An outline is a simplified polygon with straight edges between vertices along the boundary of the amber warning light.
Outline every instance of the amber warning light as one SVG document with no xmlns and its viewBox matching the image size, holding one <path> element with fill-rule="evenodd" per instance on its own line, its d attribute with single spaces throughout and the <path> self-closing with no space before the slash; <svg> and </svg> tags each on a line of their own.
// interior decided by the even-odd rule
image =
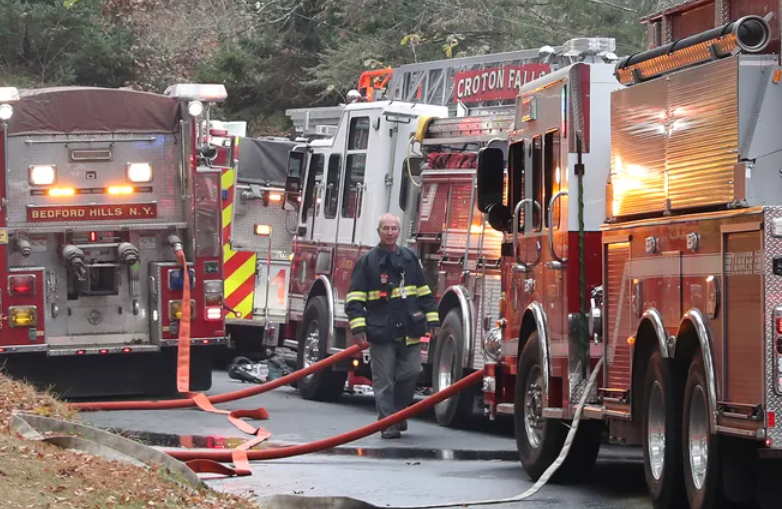
<svg viewBox="0 0 782 509">
<path fill-rule="evenodd" d="M 255 234 L 261 236 L 270 236 L 272 231 L 272 227 L 270 225 L 260 224 L 256 224 L 255 227 Z"/>
</svg>

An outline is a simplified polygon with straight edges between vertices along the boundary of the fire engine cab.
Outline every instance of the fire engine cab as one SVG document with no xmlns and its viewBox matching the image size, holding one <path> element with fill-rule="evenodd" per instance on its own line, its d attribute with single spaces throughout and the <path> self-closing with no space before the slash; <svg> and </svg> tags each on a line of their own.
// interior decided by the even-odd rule
<svg viewBox="0 0 782 509">
<path fill-rule="evenodd" d="M 782 215 L 778 189 L 782 94 L 779 55 L 767 54 L 773 31 L 765 18 L 752 15 L 621 60 L 614 69 L 602 64 L 577 64 L 526 85 L 518 96 L 515 129 L 510 136 L 507 183 L 503 182 L 502 153 L 488 147 L 479 156 L 479 205 L 503 237 L 501 320 L 483 344 L 487 360 L 483 389 L 489 414 L 513 414 L 520 460 L 535 480 L 557 459 L 582 396 L 586 402 L 571 451 L 558 474 L 562 478 L 577 478 L 589 471 L 596 458 L 606 422 L 612 442 L 643 446 L 645 479 L 655 507 L 671 507 L 683 503 L 694 509 L 725 507 L 728 501 L 778 507 L 778 498 L 770 495 L 778 482 L 781 435 L 775 417 L 782 401 L 782 301 L 778 290 L 782 269 Z M 596 387 L 587 392 L 587 381 L 601 360 Z M 678 12 L 689 12 L 709 2 L 689 2 Z M 670 22 L 678 16 L 675 8 L 661 15 Z"/>
<path fill-rule="evenodd" d="M 66 396 L 100 395 L 136 392 L 157 392 L 173 388 L 179 331 L 182 320 L 185 273 L 177 257 L 184 253 L 189 273 L 190 299 L 191 389 L 203 390 L 211 386 L 210 348 L 224 341 L 221 255 L 220 169 L 211 167 L 212 151 L 204 146 L 200 119 L 209 112 L 210 105 L 227 97 L 223 85 L 179 84 L 162 95 L 129 90 L 79 87 L 25 90 L 0 88 L 0 165 L 2 204 L 0 211 L 0 276 L 2 280 L 0 354 L 8 372 L 54 388 Z"/>
</svg>

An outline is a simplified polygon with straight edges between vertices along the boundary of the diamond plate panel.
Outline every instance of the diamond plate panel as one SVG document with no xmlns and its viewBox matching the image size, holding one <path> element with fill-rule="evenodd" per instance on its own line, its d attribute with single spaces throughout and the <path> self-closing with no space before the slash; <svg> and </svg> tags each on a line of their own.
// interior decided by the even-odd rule
<svg viewBox="0 0 782 509">
<path fill-rule="evenodd" d="M 234 214 L 231 230 L 231 248 L 236 251 L 252 251 L 257 253 L 261 259 L 265 259 L 269 250 L 269 238 L 255 235 L 254 229 L 256 224 L 270 225 L 272 229 L 271 242 L 271 260 L 288 261 L 292 248 L 293 239 L 297 226 L 297 216 L 295 211 L 283 210 L 279 204 L 273 203 L 265 207 L 260 200 L 242 200 L 238 195 L 233 206 Z M 237 195 L 241 194 L 243 187 L 237 185 Z"/>
<path fill-rule="evenodd" d="M 782 397 L 774 391 L 775 378 L 782 375 L 782 373 L 776 376 L 774 344 L 775 339 L 773 319 L 773 311 L 776 306 L 782 306 L 782 277 L 773 274 L 772 265 L 774 256 L 782 254 L 782 238 L 774 237 L 774 220 L 782 221 L 782 207 L 765 208 L 764 249 L 765 254 L 764 261 L 765 324 L 766 331 L 765 335 L 766 339 L 764 351 L 766 378 L 765 395 L 767 412 L 774 412 L 778 416 L 782 416 Z M 771 438 L 773 443 L 773 448 L 782 448 L 782 426 L 778 425 L 773 428 L 767 429 L 767 436 Z"/>
<path fill-rule="evenodd" d="M 487 273 L 477 280 L 475 287 L 475 301 L 478 312 L 476 318 L 472 351 L 472 369 L 478 370 L 483 369 L 485 361 L 482 349 L 482 343 L 485 337 L 499 318 L 499 301 L 502 291 L 502 283 L 499 271 L 492 271 Z"/>
<path fill-rule="evenodd" d="M 18 227 L 28 224 L 26 218 L 27 205 L 92 204 L 133 203 L 157 202 L 157 219 L 123 220 L 126 225 L 175 222 L 183 220 L 183 209 L 179 181 L 181 169 L 181 148 L 174 135 L 141 136 L 137 135 L 86 135 L 82 136 L 49 135 L 45 136 L 22 136 L 9 138 L 8 203 L 8 227 Z M 118 197 L 105 194 L 88 194 L 56 199 L 45 196 L 30 196 L 31 187 L 28 180 L 28 166 L 36 164 L 57 166 L 56 187 L 99 188 L 114 185 L 127 185 L 125 176 L 126 166 L 129 162 L 149 163 L 153 168 L 152 193 L 140 193 Z M 85 149 L 107 149 L 112 151 L 112 160 L 106 161 L 70 162 L 69 150 L 74 148 Z M 62 223 L 48 223 L 40 222 L 36 226 L 52 225 L 62 229 Z"/>
</svg>

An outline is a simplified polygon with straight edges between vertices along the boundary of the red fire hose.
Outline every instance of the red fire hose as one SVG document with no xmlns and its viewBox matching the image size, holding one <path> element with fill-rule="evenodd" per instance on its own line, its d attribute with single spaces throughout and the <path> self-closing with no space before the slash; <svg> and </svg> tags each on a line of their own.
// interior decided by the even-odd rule
<svg viewBox="0 0 782 509">
<path fill-rule="evenodd" d="M 358 353 L 367 348 L 370 344 L 366 342 L 354 345 L 338 353 L 305 368 L 285 376 L 260 385 L 241 390 L 208 397 L 208 401 L 213 404 L 217 404 L 241 399 L 261 394 L 299 380 L 322 369 L 329 367 Z M 68 404 L 69 407 L 80 411 L 142 410 L 153 410 L 187 408 L 197 406 L 195 398 L 191 398 L 163 401 L 115 402 L 95 402 L 73 403 Z"/>
<path fill-rule="evenodd" d="M 460 380 L 442 391 L 436 393 L 403 410 L 376 422 L 340 435 L 305 444 L 262 450 L 236 450 L 214 451 L 174 450 L 168 449 L 164 451 L 176 459 L 188 462 L 188 466 L 199 472 L 205 472 L 226 473 L 228 469 L 220 465 L 213 465 L 212 462 L 233 462 L 238 468 L 230 473 L 241 475 L 249 475 L 249 465 L 245 461 L 253 461 L 277 459 L 312 453 L 328 449 L 363 438 L 421 413 L 470 386 L 483 380 L 483 371 L 476 371 Z"/>
</svg>

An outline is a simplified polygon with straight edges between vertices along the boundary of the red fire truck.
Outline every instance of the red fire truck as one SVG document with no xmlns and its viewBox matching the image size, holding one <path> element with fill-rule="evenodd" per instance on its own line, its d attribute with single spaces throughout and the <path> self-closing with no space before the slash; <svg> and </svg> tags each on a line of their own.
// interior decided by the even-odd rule
<svg viewBox="0 0 782 509">
<path fill-rule="evenodd" d="M 225 162 L 222 179 L 224 244 L 223 253 L 225 286 L 226 328 L 229 346 L 234 353 L 255 356 L 263 353 L 265 347 L 277 345 L 280 325 L 285 319 L 293 240 L 297 225 L 296 213 L 301 195 L 297 192 L 288 193 L 286 200 L 285 186 L 289 153 L 300 144 L 280 138 L 223 137 L 224 132 L 212 129 L 212 142 L 218 146 L 218 161 Z"/>
<path fill-rule="evenodd" d="M 302 189 L 302 203 L 294 249 L 285 345 L 297 351 L 300 368 L 352 344 L 344 309 L 344 299 L 355 260 L 377 242 L 376 220 L 384 211 L 399 214 L 404 229 L 399 241 L 417 248 L 438 304 L 443 327 L 438 337 L 431 339 L 423 353 L 425 369 L 421 384 L 439 391 L 469 372 L 483 368 L 484 358 L 480 347 L 499 314 L 501 236 L 486 226 L 483 215 L 476 207 L 476 172 L 477 150 L 490 145 L 505 146 L 515 104 L 506 102 L 522 84 L 566 65 L 573 59 L 609 59 L 613 40 L 583 39 L 568 42 L 563 48 L 519 52 L 403 66 L 395 71 L 383 95 L 408 100 L 447 100 L 448 106 L 428 106 L 412 102 L 380 100 L 350 104 L 341 108 L 288 112 L 303 132 L 328 132 L 323 124 L 312 125 L 313 119 L 327 120 L 330 113 L 340 119 L 331 138 L 313 140 L 293 154 L 288 190 Z M 342 395 L 347 377 L 349 385 L 368 373 L 368 356 L 317 374 L 299 384 L 304 398 L 331 400 Z M 480 390 L 449 399 L 435 409 L 438 421 L 444 425 L 458 425 L 475 412 L 481 413 Z M 450 116 L 472 101 L 469 116 Z M 506 63 L 493 68 L 486 65 L 491 62 Z"/>
<path fill-rule="evenodd" d="M 24 90 L 0 87 L 0 173 L 2 177 L 0 219 L 0 278 L 4 282 L 1 301 L 0 356 L 8 372 L 55 389 L 66 396 L 98 395 L 163 391 L 174 387 L 178 338 L 183 306 L 184 274 L 176 253 L 182 250 L 188 262 L 191 300 L 191 389 L 203 390 L 211 386 L 210 347 L 224 342 L 221 226 L 220 169 L 209 165 L 214 152 L 203 145 L 202 116 L 208 118 L 210 105 L 227 97 L 223 85 L 179 84 L 161 95 L 130 90 L 80 87 Z"/>
<path fill-rule="evenodd" d="M 781 436 L 774 417 L 782 401 L 782 301 L 778 290 L 782 269 L 782 214 L 778 192 L 782 88 L 778 46 L 767 54 L 774 31 L 760 16 L 748 16 L 702 33 L 688 34 L 700 18 L 687 16 L 694 9 L 715 10 L 715 3 L 698 1 L 650 18 L 653 34 L 674 28 L 677 40 L 621 60 L 614 69 L 580 63 L 526 85 L 518 97 L 515 129 L 510 136 L 507 184 L 503 182 L 502 153 L 488 148 L 479 155 L 479 206 L 503 236 L 501 320 L 483 345 L 490 362 L 485 367 L 484 392 L 489 414 L 514 414 L 518 451 L 526 471 L 536 480 L 557 459 L 578 403 L 585 394 L 586 403 L 573 448 L 558 475 L 573 478 L 587 473 L 595 460 L 606 423 L 612 442 L 643 445 L 645 479 L 656 507 L 672 507 L 682 502 L 694 509 L 724 507 L 727 502 L 757 501 L 764 507 L 779 507 L 778 481 Z M 769 2 L 716 2 L 717 12 L 741 12 L 751 3 L 761 15 Z M 597 389 L 586 393 L 586 380 L 602 358 Z"/>
</svg>

